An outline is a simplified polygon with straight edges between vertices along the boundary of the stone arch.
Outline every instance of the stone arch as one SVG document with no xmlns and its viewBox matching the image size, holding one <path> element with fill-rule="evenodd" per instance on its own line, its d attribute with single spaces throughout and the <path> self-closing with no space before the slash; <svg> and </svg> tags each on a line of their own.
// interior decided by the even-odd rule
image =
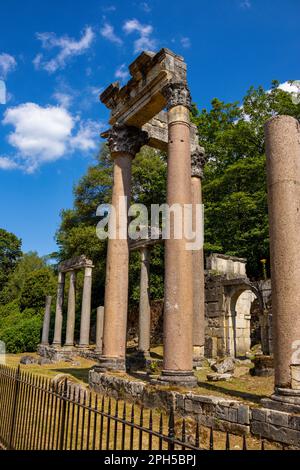
<svg viewBox="0 0 300 470">
<path fill-rule="evenodd" d="M 225 306 L 224 327 L 225 333 L 224 337 L 225 341 L 225 347 L 226 355 L 233 356 L 233 357 L 242 356 L 251 349 L 251 332 L 250 328 L 251 312 L 250 313 L 251 305 L 255 298 L 258 298 L 260 305 L 261 303 L 261 296 L 259 291 L 249 280 L 240 280 L 236 281 L 231 285 L 227 285 L 225 289 Z"/>
</svg>

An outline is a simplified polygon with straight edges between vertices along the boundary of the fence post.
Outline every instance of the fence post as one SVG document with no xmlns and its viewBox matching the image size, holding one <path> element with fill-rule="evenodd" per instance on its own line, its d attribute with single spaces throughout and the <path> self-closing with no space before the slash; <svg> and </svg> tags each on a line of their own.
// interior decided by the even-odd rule
<svg viewBox="0 0 300 470">
<path fill-rule="evenodd" d="M 168 427 L 168 436 L 170 440 L 168 444 L 168 450 L 174 450 L 175 446 L 173 441 L 175 437 L 175 424 L 174 411 L 172 406 L 170 409 L 170 413 Z"/>
<path fill-rule="evenodd" d="M 62 405 L 61 412 L 61 417 L 60 415 L 61 422 L 59 423 L 60 435 L 60 439 L 59 450 L 63 450 L 64 443 L 65 425 L 66 412 L 67 396 L 67 392 L 68 388 L 67 379 L 65 379 L 62 390 L 61 401 L 62 399 L 61 407 Z"/>
<path fill-rule="evenodd" d="M 19 393 L 19 388 L 20 370 L 20 366 L 19 364 L 16 370 L 15 377 L 14 379 L 15 383 L 13 398 L 13 404 L 11 420 L 8 447 L 9 450 L 13 449 L 12 448 L 14 435 L 14 428 L 17 410 L 17 405 Z"/>
</svg>

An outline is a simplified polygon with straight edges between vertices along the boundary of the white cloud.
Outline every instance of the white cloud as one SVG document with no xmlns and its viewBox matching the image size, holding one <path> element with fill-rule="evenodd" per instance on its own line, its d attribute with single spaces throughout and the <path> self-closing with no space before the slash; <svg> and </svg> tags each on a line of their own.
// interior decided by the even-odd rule
<svg viewBox="0 0 300 470">
<path fill-rule="evenodd" d="M 15 165 L 27 172 L 32 173 L 40 166 L 46 163 L 55 161 L 71 153 L 76 150 L 87 151 L 96 148 L 96 124 L 90 121 L 84 122 L 80 122 L 80 118 L 72 115 L 69 111 L 59 106 L 50 106 L 42 107 L 34 103 L 26 103 L 16 107 L 7 109 L 4 115 L 3 124 L 8 125 L 12 125 L 15 129 L 8 135 L 8 141 L 16 150 L 16 157 L 9 159 Z M 2 160 L 2 166 L 8 164 L 7 160 Z"/>
<path fill-rule="evenodd" d="M 68 108 L 72 105 L 74 98 L 73 96 L 67 93 L 65 93 L 57 91 L 52 95 L 56 102 L 64 108 Z"/>
<path fill-rule="evenodd" d="M 121 64 L 117 69 L 115 73 L 115 77 L 121 80 L 122 81 L 126 80 L 129 75 L 128 69 L 126 65 L 127 64 Z"/>
<path fill-rule="evenodd" d="M 151 8 L 149 4 L 146 2 L 141 2 L 140 5 L 140 7 L 144 12 L 149 13 L 151 12 Z"/>
<path fill-rule="evenodd" d="M 37 38 L 41 41 L 43 49 L 50 50 L 57 48 L 61 50 L 55 57 L 50 60 L 44 60 L 44 55 L 41 53 L 36 56 L 33 62 L 36 69 L 43 69 L 50 73 L 53 73 L 60 69 L 65 68 L 67 61 L 74 57 L 85 53 L 90 48 L 95 36 L 92 28 L 88 26 L 83 32 L 81 39 L 77 41 L 76 40 L 65 35 L 66 36 L 57 37 L 53 32 L 37 33 Z"/>
<path fill-rule="evenodd" d="M 114 31 L 114 30 L 113 26 L 108 23 L 105 23 L 101 29 L 100 32 L 103 37 L 113 43 L 119 45 L 119 46 L 123 44 L 123 41 L 118 37 Z"/>
<path fill-rule="evenodd" d="M 70 144 L 74 150 L 78 149 L 84 151 L 88 151 L 96 149 L 96 139 L 100 132 L 100 128 L 99 123 L 91 120 L 89 120 L 83 123 L 80 123 L 79 129 L 75 137 L 71 137 Z"/>
<path fill-rule="evenodd" d="M 144 50 L 151 50 L 155 49 L 156 45 L 156 40 L 150 37 L 153 31 L 153 27 L 150 25 L 144 25 L 140 23 L 137 19 L 132 19 L 126 21 L 123 26 L 123 29 L 126 34 L 137 33 L 139 34 L 139 38 L 134 42 L 134 53 L 142 52 Z"/>
<path fill-rule="evenodd" d="M 245 9 L 250 9 L 252 5 L 250 0 L 242 0 L 240 3 L 240 7 L 244 8 Z"/>
<path fill-rule="evenodd" d="M 18 167 L 17 163 L 13 160 L 12 161 L 9 157 L 1 156 L 0 157 L 0 169 L 5 170 L 10 170 L 18 168 Z"/>
<path fill-rule="evenodd" d="M 0 78 L 2 79 L 6 79 L 7 75 L 11 72 L 15 70 L 17 66 L 17 63 L 14 57 L 6 53 L 2 53 L 1 55 L 0 53 Z"/>
<path fill-rule="evenodd" d="M 191 46 L 191 41 L 189 37 L 182 37 L 180 41 L 183 48 L 190 48 Z"/>
<path fill-rule="evenodd" d="M 299 93 L 299 89 L 297 85 L 293 84 L 288 81 L 281 83 L 278 88 L 289 93 Z"/>
<path fill-rule="evenodd" d="M 115 5 L 112 5 L 104 7 L 102 9 L 103 12 L 113 12 L 117 10 L 116 6 Z"/>
</svg>

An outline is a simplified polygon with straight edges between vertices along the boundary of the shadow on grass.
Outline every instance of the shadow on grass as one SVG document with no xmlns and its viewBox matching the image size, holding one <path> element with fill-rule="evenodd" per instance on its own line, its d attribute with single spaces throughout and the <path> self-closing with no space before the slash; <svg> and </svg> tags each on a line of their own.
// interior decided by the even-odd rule
<svg viewBox="0 0 300 470">
<path fill-rule="evenodd" d="M 262 398 L 267 398 L 268 396 L 264 394 L 258 395 L 246 392 L 231 389 L 227 389 L 221 386 L 219 386 L 212 384 L 204 382 L 202 382 L 198 380 L 198 386 L 212 392 L 217 392 L 230 396 L 231 398 L 234 397 L 253 402 L 259 404 Z"/>
</svg>

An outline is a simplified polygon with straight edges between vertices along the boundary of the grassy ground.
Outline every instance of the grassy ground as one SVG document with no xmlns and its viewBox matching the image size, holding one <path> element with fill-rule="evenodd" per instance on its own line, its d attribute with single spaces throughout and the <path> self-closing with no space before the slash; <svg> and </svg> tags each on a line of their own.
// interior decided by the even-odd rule
<svg viewBox="0 0 300 470">
<path fill-rule="evenodd" d="M 224 382 L 212 383 L 207 381 L 206 376 L 211 371 L 208 367 L 196 372 L 198 379 L 199 387 L 193 391 L 200 394 L 220 396 L 240 400 L 248 403 L 252 405 L 258 405 L 261 398 L 270 394 L 273 389 L 273 378 L 266 378 L 252 377 L 249 373 L 249 366 L 238 365 L 236 369 L 235 376 L 230 382 Z M 68 374 L 73 377 L 73 380 L 84 385 L 88 385 L 88 371 L 95 363 L 80 357 L 73 361 L 79 364 L 75 365 L 69 362 L 62 362 L 54 364 L 40 366 L 36 364 L 26 365 L 22 365 L 21 369 L 28 372 L 50 378 L 60 374 Z M 215 449 L 225 449 L 226 434 L 224 433 L 214 431 L 214 435 Z M 230 440 L 230 446 L 232 450 L 238 450 L 242 449 L 243 442 L 241 437 L 231 435 Z M 209 429 L 201 427 L 201 445 L 205 448 L 209 448 Z M 16 367 L 19 363 L 22 354 L 16 355 L 7 355 L 6 365 Z M 249 449 L 260 449 L 260 441 L 248 435 L 247 440 L 247 445 Z M 159 431 L 160 410 L 153 410 L 153 428 Z M 138 430 L 135 430 L 133 437 L 133 448 L 137 449 L 139 445 L 140 435 Z M 161 358 L 163 348 L 159 347 L 152 350 L 152 357 Z M 139 406 L 135 406 L 135 417 L 134 422 L 139 425 L 141 408 Z M 193 423 L 187 420 L 187 435 L 189 435 L 189 426 L 192 436 L 195 431 Z M 144 449 L 148 446 L 149 437 L 146 432 L 142 437 Z M 176 419 L 177 436 L 181 435 L 181 419 Z M 149 410 L 144 410 L 144 423 L 149 425 Z M 126 448 L 128 448 L 130 439 L 130 429 L 126 428 Z M 131 406 L 127 405 L 126 416 L 127 420 L 131 420 Z M 163 422 L 164 432 L 167 432 L 167 416 L 163 413 Z M 111 399 L 111 414 L 115 413 L 116 400 Z M 118 416 L 122 418 L 123 402 L 119 400 L 119 409 Z M 113 432 L 109 440 L 109 448 L 114 448 Z M 107 435 L 107 423 L 104 419 L 103 437 Z M 155 437 L 152 444 L 154 449 L 158 447 L 158 441 Z M 266 448 L 277 449 L 276 445 L 266 443 Z M 133 381 L 139 375 L 135 374 L 126 376 Z M 79 428 L 82 428 L 82 415 L 79 419 Z M 85 422 L 83 436 L 87 433 L 87 425 Z M 119 435 L 116 448 L 120 448 Z M 78 441 L 80 444 L 81 436 L 79 432 Z M 178 392 L 187 390 L 177 388 Z M 95 446 L 99 449 L 100 442 Z M 84 438 L 87 442 L 91 439 Z M 29 354 L 35 357 L 37 354 Z M 108 406 L 106 401 L 105 409 Z M 98 422 L 97 427 L 101 424 Z"/>
<path fill-rule="evenodd" d="M 270 396 L 273 391 L 274 385 L 274 381 L 273 377 L 257 377 L 251 376 L 249 372 L 251 366 L 247 365 L 237 365 L 234 376 L 230 381 L 210 382 L 207 381 L 207 374 L 212 372 L 210 368 L 206 367 L 196 372 L 198 380 L 198 386 L 193 392 L 205 395 L 211 395 L 234 399 L 258 406 L 262 397 Z M 96 363 L 80 357 L 73 361 L 81 364 L 76 366 L 69 362 L 62 362 L 54 364 L 40 366 L 36 364 L 21 366 L 23 370 L 36 374 L 49 377 L 53 377 L 58 374 L 68 374 L 72 376 L 74 381 L 88 385 L 88 375 L 89 369 Z M 23 354 L 7 355 L 7 360 L 6 362 L 8 366 L 17 366 Z M 152 349 L 151 354 L 154 359 L 162 359 L 162 347 L 159 346 Z M 141 377 L 137 374 L 123 374 L 129 379 L 134 380 Z M 176 390 L 184 392 L 186 390 L 177 387 Z M 35 357 L 37 354 L 29 354 Z"/>
</svg>

